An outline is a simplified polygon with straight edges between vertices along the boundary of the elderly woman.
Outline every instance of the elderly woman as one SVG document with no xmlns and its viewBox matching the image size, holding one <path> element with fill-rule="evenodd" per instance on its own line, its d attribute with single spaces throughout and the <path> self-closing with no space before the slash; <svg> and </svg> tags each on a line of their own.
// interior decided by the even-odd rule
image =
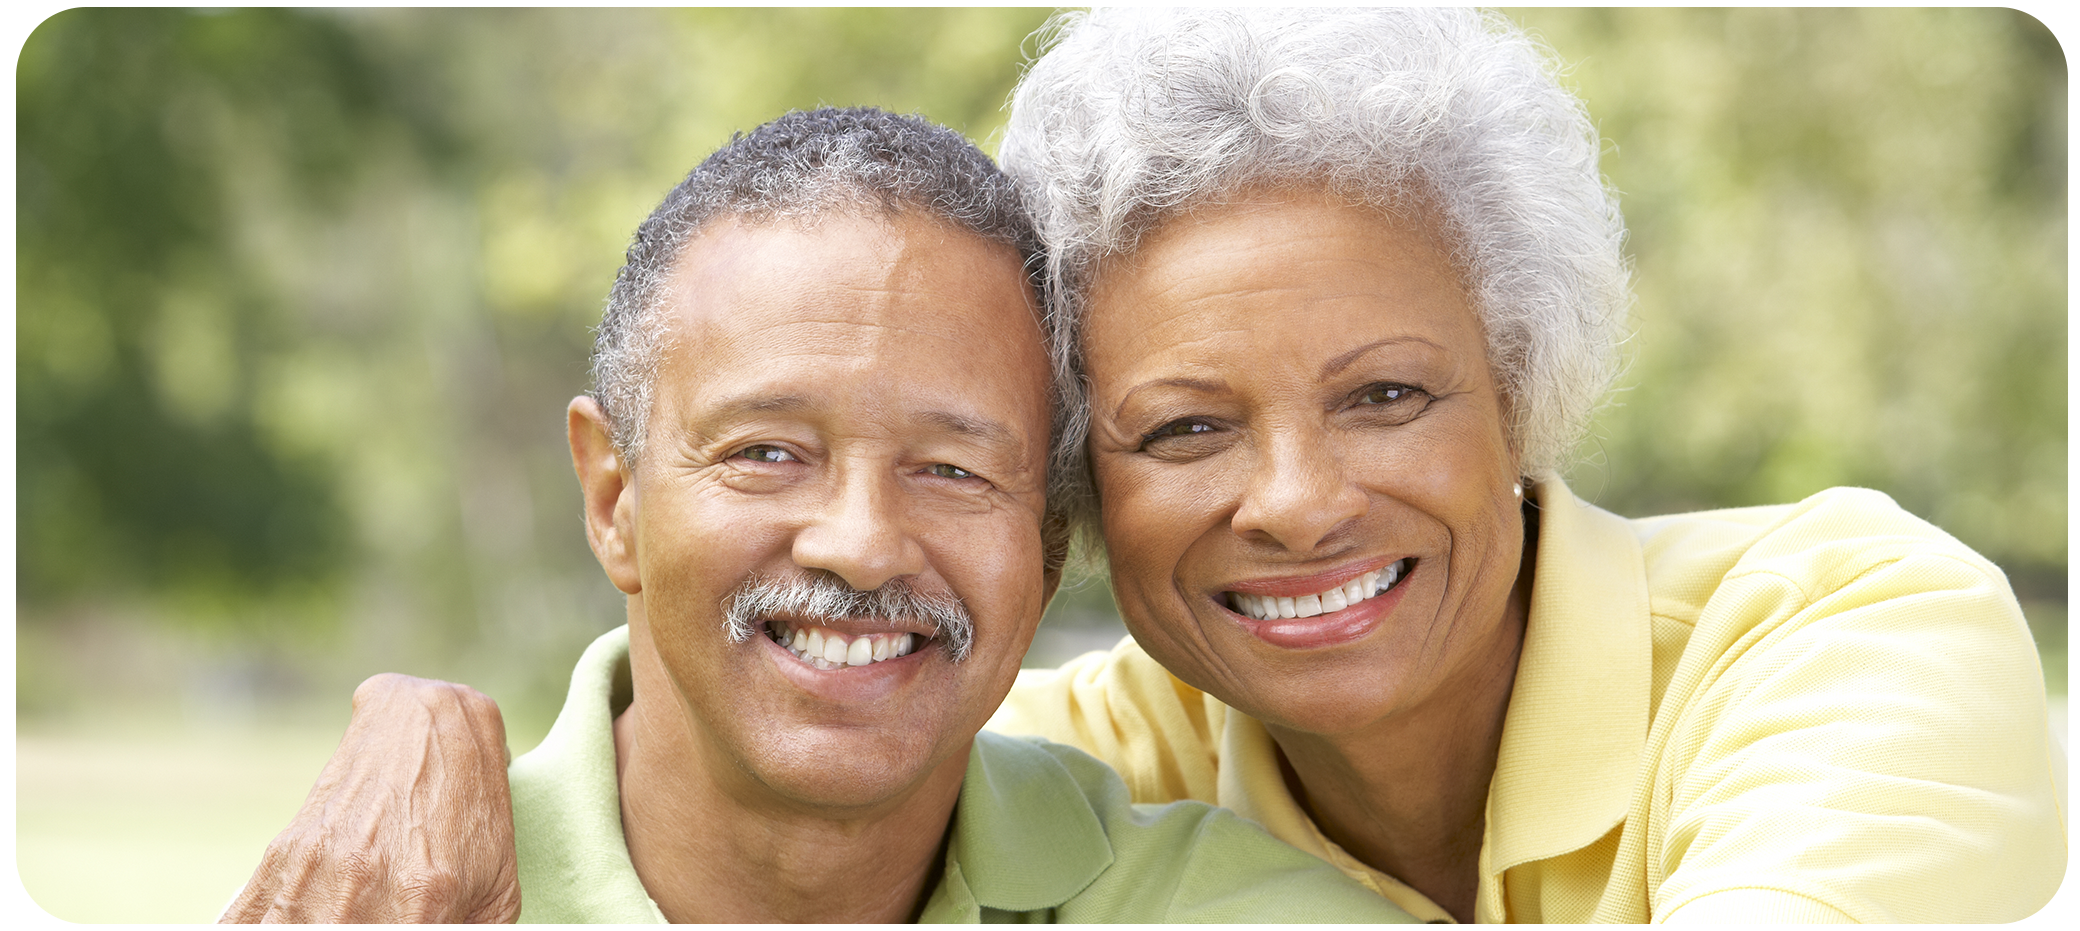
<svg viewBox="0 0 2080 931">
<path fill-rule="evenodd" d="M 1996 567 L 1876 492 L 1837 489 L 1785 506 L 1627 521 L 1576 500 L 1555 474 L 1611 380 L 1627 296 L 1617 207 L 1597 175 L 1598 137 L 1530 40 L 1499 17 L 1454 10 L 1301 12 L 1102 12 L 1076 22 L 1021 83 L 1002 151 L 1049 245 L 1064 363 L 1086 395 L 1087 452 L 1056 469 L 1102 530 L 1115 595 L 1134 640 L 1049 673 L 1027 673 L 992 726 L 1079 745 L 1115 765 L 1143 801 L 1199 797 L 1237 810 L 1425 919 L 1548 921 L 1705 919 L 2013 920 L 2039 909 L 2063 879 L 2066 848 L 2052 784 L 2040 669 L 2014 598 Z"/>
<path fill-rule="evenodd" d="M 1130 641 L 1052 671 L 1025 673 L 992 726 L 1073 744 L 1113 764 L 1142 802 L 1197 798 L 1232 808 L 1426 920 L 2011 920 L 2035 912 L 2061 883 L 2066 855 L 2036 656 L 2012 594 L 1995 566 L 1875 492 L 1835 489 L 1791 505 L 1628 521 L 1576 500 L 1556 474 L 1610 385 L 1628 301 L 1619 211 L 1597 173 L 1597 134 L 1534 43 L 1497 15 L 1435 10 L 1304 12 L 1102 12 L 1060 20 L 1058 41 L 1017 90 L 1003 151 L 1049 246 L 1057 349 L 1072 407 L 1052 495 L 1101 537 Z"/>
</svg>

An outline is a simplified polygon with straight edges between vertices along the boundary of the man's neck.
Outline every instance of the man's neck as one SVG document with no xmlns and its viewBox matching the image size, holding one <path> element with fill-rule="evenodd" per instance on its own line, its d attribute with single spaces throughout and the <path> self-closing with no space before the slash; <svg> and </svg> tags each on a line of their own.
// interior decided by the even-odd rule
<svg viewBox="0 0 2080 931">
<path fill-rule="evenodd" d="M 623 828 L 636 874 L 665 917 L 672 922 L 913 922 L 938 879 L 944 839 L 968 760 L 965 751 L 944 763 L 914 792 L 866 810 L 831 811 L 780 796 L 706 744 L 668 693 L 646 703 L 641 673 L 637 675 L 636 701 L 614 723 Z"/>
</svg>

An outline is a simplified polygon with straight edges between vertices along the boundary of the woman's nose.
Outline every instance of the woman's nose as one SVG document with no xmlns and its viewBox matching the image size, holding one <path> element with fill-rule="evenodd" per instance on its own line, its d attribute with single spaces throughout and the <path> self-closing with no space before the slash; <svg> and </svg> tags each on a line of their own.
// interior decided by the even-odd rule
<svg viewBox="0 0 2080 931">
<path fill-rule="evenodd" d="M 872 476 L 855 473 L 842 477 L 829 501 L 796 532 L 791 555 L 796 565 L 833 572 L 857 591 L 871 591 L 892 579 L 920 574 L 924 569 L 924 550 L 910 534 L 893 476 Z"/>
<path fill-rule="evenodd" d="M 1275 544 L 1293 553 L 1312 552 L 1335 528 L 1366 513 L 1369 498 L 1350 477 L 1330 445 L 1319 438 L 1273 437 L 1258 457 L 1231 522 L 1232 531 L 1243 538 Z"/>
</svg>

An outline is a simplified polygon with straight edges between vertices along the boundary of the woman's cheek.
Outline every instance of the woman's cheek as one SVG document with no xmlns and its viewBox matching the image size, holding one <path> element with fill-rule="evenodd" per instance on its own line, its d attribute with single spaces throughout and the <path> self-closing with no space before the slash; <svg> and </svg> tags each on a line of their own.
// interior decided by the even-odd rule
<svg viewBox="0 0 2080 931">
<path fill-rule="evenodd" d="M 1146 474 L 1123 463 L 1099 463 L 1097 470 L 1099 492 L 1104 503 L 1102 524 L 1115 598 L 1127 619 L 1150 619 L 1160 612 L 1160 602 L 1153 589 L 1170 575 L 1160 567 L 1175 555 L 1163 552 L 1162 531 L 1168 525 L 1164 520 L 1159 486 Z M 1135 631 L 1137 638 L 1146 638 L 1143 632 Z"/>
</svg>

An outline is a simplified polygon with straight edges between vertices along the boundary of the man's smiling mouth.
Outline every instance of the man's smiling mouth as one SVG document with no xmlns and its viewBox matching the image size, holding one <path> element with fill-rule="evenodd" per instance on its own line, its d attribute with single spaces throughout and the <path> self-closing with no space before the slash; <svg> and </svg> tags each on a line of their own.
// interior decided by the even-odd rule
<svg viewBox="0 0 2080 931">
<path fill-rule="evenodd" d="M 1366 573 L 1345 583 L 1313 594 L 1291 597 L 1260 596 L 1231 591 L 1224 594 L 1230 609 L 1249 618 L 1260 620 L 1306 618 L 1342 610 L 1390 591 L 1413 566 L 1413 558 L 1404 558 L 1378 571 Z"/>
<path fill-rule="evenodd" d="M 849 666 L 862 666 L 897 658 L 913 652 L 923 645 L 926 639 L 915 633 L 895 632 L 850 635 L 825 627 L 775 619 L 763 625 L 767 637 L 782 646 L 805 664 L 824 671 Z"/>
<path fill-rule="evenodd" d="M 817 572 L 777 579 L 752 575 L 724 601 L 724 627 L 731 643 L 743 643 L 760 634 L 790 652 L 805 665 L 824 670 L 869 665 L 903 657 L 937 643 L 945 660 L 957 663 L 965 660 L 973 642 L 973 621 L 962 601 L 950 591 L 926 591 L 907 579 L 893 579 L 870 591 L 855 590 L 830 573 Z"/>
</svg>

